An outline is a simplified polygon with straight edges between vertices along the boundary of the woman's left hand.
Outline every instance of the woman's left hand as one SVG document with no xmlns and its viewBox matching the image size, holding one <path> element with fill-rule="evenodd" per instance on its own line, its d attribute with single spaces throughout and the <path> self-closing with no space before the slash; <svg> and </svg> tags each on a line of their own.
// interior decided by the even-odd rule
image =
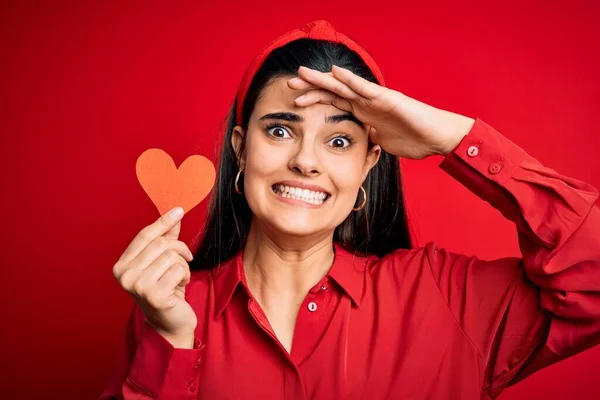
<svg viewBox="0 0 600 400">
<path fill-rule="evenodd" d="M 369 127 L 369 134 L 372 141 L 380 146 L 386 151 L 397 156 L 414 159 L 422 159 L 431 155 L 446 155 L 453 150 L 473 126 L 474 120 L 464 116 L 436 108 L 411 98 L 399 92 L 368 81 L 346 69 L 334 66 L 331 73 L 325 73 L 300 66 L 297 78 L 289 79 L 288 86 L 294 90 L 310 89 L 295 100 L 297 106 L 307 106 L 318 103 L 333 105 L 341 110 L 350 112 L 358 119 Z"/>
</svg>

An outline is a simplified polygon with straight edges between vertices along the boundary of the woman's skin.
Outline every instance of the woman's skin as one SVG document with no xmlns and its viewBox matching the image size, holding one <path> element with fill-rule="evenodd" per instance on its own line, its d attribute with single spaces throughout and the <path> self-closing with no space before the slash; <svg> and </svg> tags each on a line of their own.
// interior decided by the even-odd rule
<svg viewBox="0 0 600 400">
<path fill-rule="evenodd" d="M 435 108 L 406 96 L 399 92 L 369 82 L 342 68 L 334 67 L 331 74 L 300 67 L 297 77 L 283 77 L 276 79 L 264 89 L 251 115 L 247 131 L 236 126 L 231 145 L 238 151 L 245 135 L 245 147 L 238 161 L 243 170 L 244 194 L 253 213 L 253 218 L 247 242 L 243 252 L 243 264 L 250 291 L 265 313 L 278 339 L 286 350 L 290 353 L 297 315 L 301 304 L 309 290 L 328 273 L 334 258 L 332 243 L 334 230 L 352 211 L 360 194 L 360 188 L 370 170 L 378 161 L 382 149 L 401 158 L 421 159 L 433 155 L 445 155 L 451 152 L 472 127 L 474 119 Z M 154 223 L 141 231 L 112 270 L 123 287 L 137 300 L 149 323 L 176 347 L 192 348 L 196 318 L 184 296 L 190 273 L 186 262 L 191 256 L 188 247 L 177 239 L 180 227 L 180 216 L 174 218 L 167 213 Z M 280 195 L 276 190 L 286 186 L 304 188 L 309 184 L 314 191 L 311 202 Z M 322 204 L 318 192 L 325 192 L 328 196 Z"/>
</svg>

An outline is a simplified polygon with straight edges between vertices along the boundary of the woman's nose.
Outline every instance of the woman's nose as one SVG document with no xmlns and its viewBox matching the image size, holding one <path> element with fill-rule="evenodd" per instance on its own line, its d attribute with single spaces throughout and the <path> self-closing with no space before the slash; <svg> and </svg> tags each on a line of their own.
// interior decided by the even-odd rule
<svg viewBox="0 0 600 400">
<path fill-rule="evenodd" d="M 311 140 L 302 139 L 300 142 L 294 156 L 290 159 L 289 168 L 305 176 L 316 176 L 320 174 L 322 169 L 321 167 L 316 149 L 316 143 Z"/>
</svg>

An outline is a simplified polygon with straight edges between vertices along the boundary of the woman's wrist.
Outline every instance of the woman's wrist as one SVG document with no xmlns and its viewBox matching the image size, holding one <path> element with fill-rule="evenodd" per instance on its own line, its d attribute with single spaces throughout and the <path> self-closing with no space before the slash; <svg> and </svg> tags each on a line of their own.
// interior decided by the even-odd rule
<svg viewBox="0 0 600 400">
<path fill-rule="evenodd" d="M 171 344 L 175 348 L 188 349 L 192 349 L 194 345 L 195 337 L 195 330 L 187 330 L 187 329 L 177 333 L 167 332 L 161 329 L 155 327 L 149 324 L 155 331 Z"/>
<path fill-rule="evenodd" d="M 194 334 L 193 332 L 185 334 L 171 335 L 166 334 L 159 332 L 171 345 L 175 348 L 184 349 L 193 349 L 194 343 Z"/>
<path fill-rule="evenodd" d="M 471 130 L 475 122 L 473 118 L 466 117 L 462 115 L 449 112 L 449 118 L 443 129 L 445 130 L 443 137 L 446 138 L 439 146 L 436 150 L 436 154 L 446 156 L 454 150 L 462 140 Z"/>
</svg>

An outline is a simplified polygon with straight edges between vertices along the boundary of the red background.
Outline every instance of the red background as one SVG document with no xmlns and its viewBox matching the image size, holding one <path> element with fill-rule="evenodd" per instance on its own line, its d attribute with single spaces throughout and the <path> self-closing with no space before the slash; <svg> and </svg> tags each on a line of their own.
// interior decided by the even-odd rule
<svg viewBox="0 0 600 400">
<path fill-rule="evenodd" d="M 214 158 L 215 140 L 247 63 L 260 48 L 276 36 L 313 19 L 326 19 L 367 48 L 379 63 L 390 87 L 435 106 L 485 120 L 549 167 L 600 187 L 598 110 L 600 105 L 600 2 L 571 0 L 451 5 L 446 2 L 284 2 L 280 1 L 191 3 L 23 2 L 1 3 L 2 60 L 0 66 L 3 230 L 2 247 L 2 398 L 94 398 L 99 395 L 111 369 L 132 301 L 112 277 L 112 266 L 136 232 L 159 215 L 135 179 L 135 160 L 146 148 L 159 147 L 169 152 L 178 164 L 193 153 Z M 432 158 L 422 161 L 403 161 L 410 216 L 420 245 L 432 239 L 449 249 L 488 258 L 518 254 L 515 226 L 436 167 L 442 159 Z M 540 372 L 503 394 L 502 399 L 588 399 L 600 397 L 600 346 Z M 190 246 L 203 225 L 204 203 L 184 217 L 182 237 Z"/>
</svg>

